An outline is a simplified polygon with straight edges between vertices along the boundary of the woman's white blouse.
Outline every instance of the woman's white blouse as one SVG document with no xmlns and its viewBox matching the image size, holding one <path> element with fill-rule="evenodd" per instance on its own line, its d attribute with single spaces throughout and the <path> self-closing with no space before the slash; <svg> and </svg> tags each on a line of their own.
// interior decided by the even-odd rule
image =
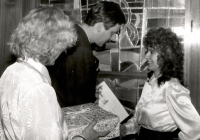
<svg viewBox="0 0 200 140">
<path fill-rule="evenodd" d="M 0 80 L 0 135 L 0 140 L 6 140 L 4 139 L 13 140 L 60 140 L 64 139 L 67 135 L 67 129 L 62 113 L 61 109 L 57 101 L 56 93 L 50 84 L 51 83 L 47 68 L 40 63 L 30 59 L 25 64 L 24 62 L 20 63 L 16 62 L 5 70 Z"/>
<path fill-rule="evenodd" d="M 179 139 L 184 140 L 196 140 L 200 139 L 200 117 L 198 113 L 194 107 L 191 102 L 190 95 L 189 91 L 181 85 L 177 79 L 173 78 L 169 81 L 159 87 L 157 84 L 157 79 L 153 76 L 150 81 L 145 83 L 142 93 L 141 97 L 136 107 L 136 111 L 134 117 L 129 120 L 125 125 L 128 130 L 128 134 L 133 134 L 138 132 L 140 127 L 141 126 L 151 130 L 163 132 L 172 132 L 178 128 L 181 130 L 179 134 Z"/>
</svg>

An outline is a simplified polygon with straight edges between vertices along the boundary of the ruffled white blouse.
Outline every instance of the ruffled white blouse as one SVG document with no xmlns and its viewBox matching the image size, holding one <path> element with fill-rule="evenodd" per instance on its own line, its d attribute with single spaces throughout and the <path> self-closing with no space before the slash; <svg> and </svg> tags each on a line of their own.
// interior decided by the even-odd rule
<svg viewBox="0 0 200 140">
<path fill-rule="evenodd" d="M 128 129 L 128 134 L 133 134 L 138 132 L 140 127 L 141 126 L 148 129 L 156 131 L 165 132 L 172 132 L 178 128 L 182 131 L 179 132 L 179 139 L 184 140 L 196 140 L 200 139 L 200 117 L 198 113 L 191 102 L 190 96 L 190 92 L 180 84 L 178 80 L 174 78 L 159 87 L 157 84 L 157 80 L 153 75 L 149 82 L 146 82 L 143 89 L 141 97 L 136 107 L 135 114 L 125 125 Z"/>
</svg>

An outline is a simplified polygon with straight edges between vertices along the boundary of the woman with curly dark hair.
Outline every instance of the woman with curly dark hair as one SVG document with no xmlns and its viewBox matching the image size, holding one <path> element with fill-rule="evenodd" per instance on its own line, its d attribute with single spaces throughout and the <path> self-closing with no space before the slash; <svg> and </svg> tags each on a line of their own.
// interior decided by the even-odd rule
<svg viewBox="0 0 200 140">
<path fill-rule="evenodd" d="M 143 89 L 141 97 L 136 107 L 135 114 L 127 123 L 121 125 L 121 135 L 124 136 L 128 134 L 133 134 L 139 132 L 139 140 L 173 140 L 174 138 L 178 138 L 182 140 L 196 140 L 200 138 L 200 117 L 198 113 L 194 107 L 191 102 L 190 96 L 190 92 L 183 85 L 183 66 L 184 56 L 181 41 L 176 34 L 169 29 L 158 28 L 156 29 L 150 29 L 144 38 L 144 42 L 143 43 L 146 50 L 145 58 L 148 64 L 148 78 Z"/>
<path fill-rule="evenodd" d="M 183 83 L 183 67 L 184 55 L 182 49 L 182 45 L 181 43 L 182 39 L 177 37 L 178 36 L 169 30 L 169 29 L 160 28 L 158 29 L 153 29 L 149 30 L 149 31 L 144 38 L 143 46 L 144 44 L 146 51 L 146 56 L 148 52 L 153 53 L 157 52 L 159 54 L 157 58 L 157 62 L 159 66 L 160 69 L 158 70 L 161 71 L 157 74 L 162 74 L 158 79 L 158 85 L 164 84 L 165 82 L 170 80 L 173 76 L 173 78 L 178 78 L 182 85 Z M 150 73 L 149 71 L 148 76 L 149 80 L 152 76 L 154 72 L 155 71 L 151 70 L 151 67 L 149 67 Z"/>
</svg>

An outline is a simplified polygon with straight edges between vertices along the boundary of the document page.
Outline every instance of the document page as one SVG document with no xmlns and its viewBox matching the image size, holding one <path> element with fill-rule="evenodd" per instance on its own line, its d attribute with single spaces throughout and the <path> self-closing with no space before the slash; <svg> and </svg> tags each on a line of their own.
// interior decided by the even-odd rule
<svg viewBox="0 0 200 140">
<path fill-rule="evenodd" d="M 118 116 L 119 116 L 120 120 L 121 123 L 125 118 L 127 118 L 129 115 L 122 105 L 114 94 L 105 82 L 103 82 L 101 83 L 100 84 L 102 88 L 98 103 L 101 108 Z"/>
</svg>

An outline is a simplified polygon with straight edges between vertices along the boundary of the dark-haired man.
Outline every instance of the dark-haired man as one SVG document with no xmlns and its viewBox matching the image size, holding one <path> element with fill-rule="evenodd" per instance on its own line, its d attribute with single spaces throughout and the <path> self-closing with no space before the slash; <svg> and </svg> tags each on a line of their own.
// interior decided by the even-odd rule
<svg viewBox="0 0 200 140">
<path fill-rule="evenodd" d="M 63 107 L 75 105 L 82 104 L 95 101 L 95 91 L 97 78 L 99 61 L 93 54 L 93 50 L 91 44 L 93 43 L 99 46 L 103 46 L 106 42 L 110 41 L 111 37 L 115 34 L 119 32 L 121 27 L 126 23 L 125 17 L 119 5 L 114 2 L 102 1 L 95 4 L 89 11 L 82 25 L 74 24 L 78 35 L 78 40 L 75 46 L 67 50 L 60 55 L 53 67 L 49 67 L 49 70 L 52 81 L 52 85 L 56 91 L 58 100 L 62 108 Z"/>
</svg>

